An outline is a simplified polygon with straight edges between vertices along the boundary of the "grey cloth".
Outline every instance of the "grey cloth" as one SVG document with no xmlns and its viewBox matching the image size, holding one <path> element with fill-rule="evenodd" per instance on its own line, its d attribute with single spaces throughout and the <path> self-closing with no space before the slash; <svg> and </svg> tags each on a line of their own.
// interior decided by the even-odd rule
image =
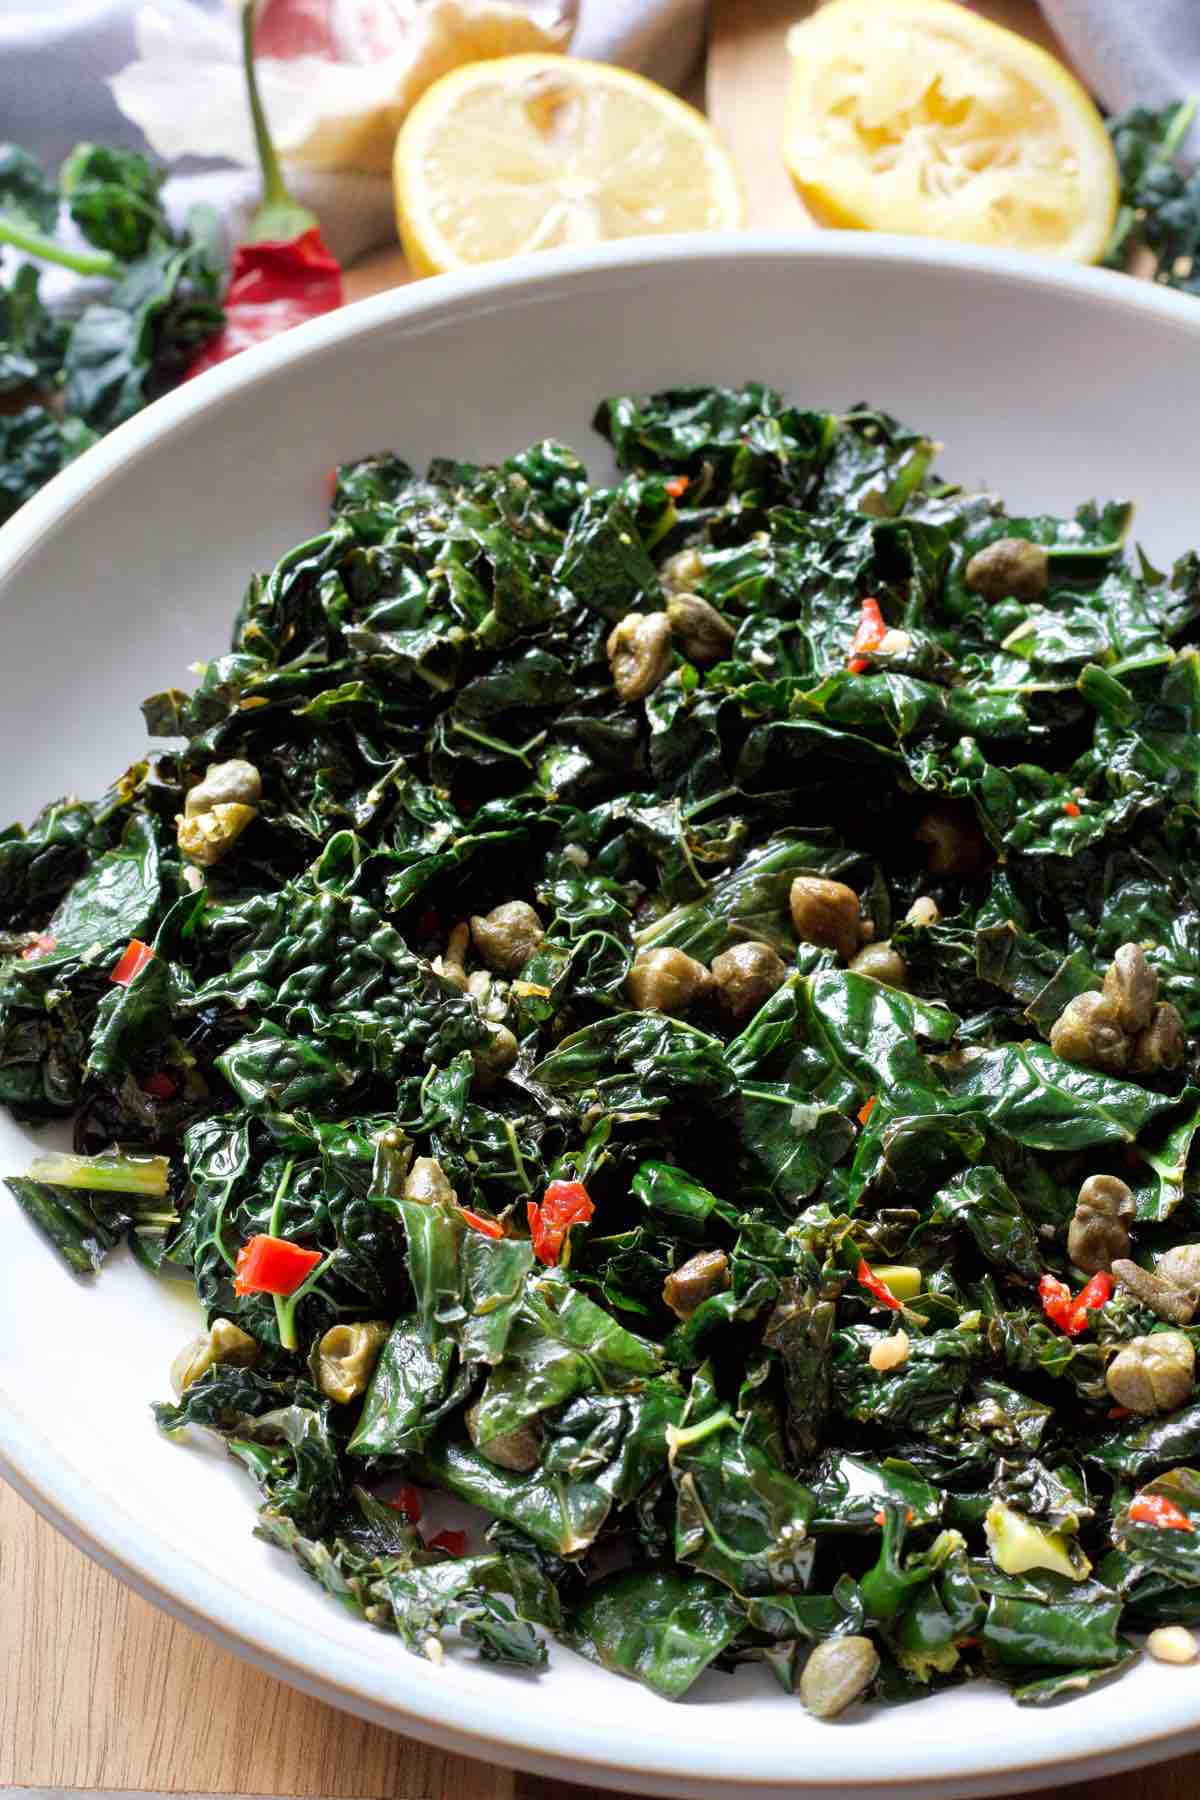
<svg viewBox="0 0 1200 1800">
<path fill-rule="evenodd" d="M 1179 99 L 1200 99 L 1200 0 L 1041 0 L 1042 10 L 1072 58 L 1077 73 L 1106 109 L 1116 112 L 1138 104 L 1161 107 Z M 1192 156 L 1200 156 L 1200 127 L 1194 124 L 1184 149 Z"/>
</svg>

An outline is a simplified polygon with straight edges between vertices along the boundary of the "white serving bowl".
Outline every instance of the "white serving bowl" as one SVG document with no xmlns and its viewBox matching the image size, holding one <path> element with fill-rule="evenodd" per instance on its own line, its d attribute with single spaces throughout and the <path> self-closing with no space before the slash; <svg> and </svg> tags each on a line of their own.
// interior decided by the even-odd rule
<svg viewBox="0 0 1200 1800">
<path fill-rule="evenodd" d="M 608 460 L 588 421 L 602 395 L 675 384 L 767 380 L 803 404 L 843 408 L 864 399 L 940 436 L 943 471 L 997 488 L 1018 509 L 1064 511 L 1092 495 L 1134 497 L 1139 540 L 1160 560 L 1200 539 L 1194 437 L 1200 410 L 1200 303 L 1121 277 L 924 242 L 826 235 L 662 240 L 536 260 L 397 290 L 308 325 L 168 396 L 96 447 L 0 530 L 0 603 L 5 649 L 0 675 L 0 825 L 69 790 L 94 795 L 143 750 L 139 700 L 166 685 L 187 685 L 189 663 L 222 651 L 247 575 L 322 525 L 330 465 L 387 446 L 418 463 L 433 453 L 494 459 L 549 433 L 577 446 L 595 472 Z M 253 1538 L 253 1487 L 220 1453 L 177 1448 L 156 1434 L 148 1410 L 192 1321 L 174 1286 L 156 1284 L 121 1254 L 94 1283 L 73 1280 L 0 1191 L 0 1469 L 68 1536 L 149 1597 L 266 1669 L 324 1699 L 454 1750 L 572 1778 L 662 1794 L 711 1795 L 716 1789 L 826 1797 L 986 1795 L 1109 1770 L 1200 1746 L 1200 1676 L 1150 1663 L 1061 1709 L 1021 1710 L 986 1682 L 844 1726 L 818 1725 L 761 1670 L 707 1676 L 679 1707 L 556 1648 L 549 1673 L 535 1682 L 467 1662 L 438 1670 L 342 1613 L 291 1561 Z M 0 1170 L 23 1168 L 32 1136 L 1 1118 Z"/>
</svg>

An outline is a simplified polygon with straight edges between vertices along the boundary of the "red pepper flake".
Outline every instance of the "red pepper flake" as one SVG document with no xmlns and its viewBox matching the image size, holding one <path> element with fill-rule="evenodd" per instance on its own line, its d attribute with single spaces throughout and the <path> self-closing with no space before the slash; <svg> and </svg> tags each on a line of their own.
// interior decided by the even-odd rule
<svg viewBox="0 0 1200 1800">
<path fill-rule="evenodd" d="M 1070 1324 L 1068 1328 L 1070 1335 L 1075 1335 L 1088 1327 L 1089 1321 L 1087 1316 L 1089 1312 L 1102 1309 L 1112 1296 L 1114 1289 L 1113 1277 L 1107 1272 L 1102 1271 L 1091 1278 L 1081 1291 L 1072 1308 Z"/>
<path fill-rule="evenodd" d="M 673 499 L 681 498 L 689 485 L 689 478 L 681 475 L 669 479 L 664 483 L 667 494 Z"/>
<path fill-rule="evenodd" d="M 886 1522 L 884 1510 L 881 1508 L 874 1514 L 874 1523 L 882 1529 Z M 912 1508 L 906 1508 L 906 1523 L 911 1525 L 914 1519 L 914 1513 Z"/>
<path fill-rule="evenodd" d="M 131 940 L 125 951 L 111 972 L 109 980 L 116 985 L 128 986 L 153 958 L 154 950 L 142 941 L 135 938 Z"/>
<path fill-rule="evenodd" d="M 546 1188 L 542 1203 L 527 1202 L 527 1216 L 535 1255 L 545 1264 L 554 1264 L 558 1262 L 567 1231 L 573 1224 L 590 1220 L 596 1209 L 582 1182 L 552 1181 Z"/>
<path fill-rule="evenodd" d="M 1063 812 L 1072 818 L 1081 816 L 1082 810 L 1080 806 L 1074 801 L 1065 801 L 1063 804 Z"/>
<path fill-rule="evenodd" d="M 1164 1529 L 1194 1531 L 1195 1527 L 1189 1516 L 1164 1495 L 1146 1493 L 1136 1496 L 1128 1508 L 1128 1516 L 1132 1520 Z"/>
<path fill-rule="evenodd" d="M 877 1096 L 871 1096 L 858 1111 L 857 1116 L 860 1125 L 865 1126 L 877 1102 Z"/>
<path fill-rule="evenodd" d="M 1089 1326 L 1089 1312 L 1101 1309 L 1111 1297 L 1113 1290 L 1113 1278 L 1106 1272 L 1101 1272 L 1092 1278 L 1075 1297 L 1066 1285 L 1050 1274 L 1044 1274 L 1039 1283 L 1039 1294 L 1045 1316 L 1068 1336 L 1077 1336 Z"/>
<path fill-rule="evenodd" d="M 467 1535 L 465 1531 L 448 1529 L 438 1533 L 427 1541 L 426 1548 L 444 1550 L 453 1557 L 461 1557 L 465 1552 L 467 1545 Z"/>
<path fill-rule="evenodd" d="M 403 1482 L 398 1485 L 389 1484 L 375 1490 L 375 1498 L 388 1507 L 402 1514 L 409 1523 L 417 1523 L 422 1515 L 422 1503 L 418 1491 L 411 1483 Z"/>
<path fill-rule="evenodd" d="M 855 1279 L 883 1305 L 893 1310 L 902 1310 L 902 1303 L 895 1296 L 885 1282 L 876 1277 L 865 1259 L 860 1259 L 855 1274 Z"/>
<path fill-rule="evenodd" d="M 465 1208 L 459 1208 L 460 1215 L 472 1229 L 492 1239 L 501 1239 L 504 1235 L 504 1229 L 498 1221 L 478 1214 Z"/>
<path fill-rule="evenodd" d="M 1123 1420 L 1133 1416 L 1133 1409 L 1121 1406 L 1112 1406 L 1107 1412 L 1105 1416 L 1111 1420 Z"/>
<path fill-rule="evenodd" d="M 161 1100 L 169 1100 L 177 1093 L 178 1084 L 172 1076 L 164 1071 L 155 1071 L 142 1078 L 140 1084 L 143 1091 L 152 1097 Z"/>
<path fill-rule="evenodd" d="M 326 488 L 328 500 L 331 504 L 335 498 L 338 485 L 339 471 L 337 466 L 333 466 L 328 470 L 326 478 Z"/>
<path fill-rule="evenodd" d="M 57 940 L 53 935 L 46 933 L 40 933 L 36 939 L 21 952 L 22 959 L 27 960 L 35 958 L 53 951 L 57 946 Z"/>
<path fill-rule="evenodd" d="M 241 1296 L 253 1293 L 268 1293 L 281 1296 L 291 1296 L 321 1259 L 321 1252 L 307 1249 L 288 1240 L 258 1233 L 242 1246 L 236 1259 L 234 1287 L 235 1294 Z"/>
<path fill-rule="evenodd" d="M 849 671 L 856 674 L 864 672 L 869 665 L 863 653 L 877 648 L 885 636 L 888 629 L 877 600 L 868 596 L 861 603 L 861 619 L 851 642 L 847 664 Z"/>
</svg>

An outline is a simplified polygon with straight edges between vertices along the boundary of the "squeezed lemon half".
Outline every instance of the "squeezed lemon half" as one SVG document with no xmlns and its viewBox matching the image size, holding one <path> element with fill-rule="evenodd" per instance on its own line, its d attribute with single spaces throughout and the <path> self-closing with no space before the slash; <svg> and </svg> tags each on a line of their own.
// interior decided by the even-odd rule
<svg viewBox="0 0 1200 1800">
<path fill-rule="evenodd" d="M 788 33 L 792 67 L 785 128 L 784 156 L 804 199 L 823 222 L 846 227 L 935 236 L 997 247 L 1018 248 L 1087 263 L 1100 256 L 1111 230 L 1119 199 L 1118 167 L 1103 121 L 1086 91 L 1058 61 L 1033 43 L 980 17 L 953 0 L 833 0 Z"/>
<path fill-rule="evenodd" d="M 406 119 L 397 139 L 394 162 L 395 202 L 401 240 L 414 273 L 428 274 L 466 268 L 518 254 L 639 235 L 737 226 L 743 221 L 743 200 L 732 161 L 703 116 L 659 86 L 623 68 L 555 55 L 528 54 L 490 60 L 458 68 L 428 88 Z"/>
</svg>

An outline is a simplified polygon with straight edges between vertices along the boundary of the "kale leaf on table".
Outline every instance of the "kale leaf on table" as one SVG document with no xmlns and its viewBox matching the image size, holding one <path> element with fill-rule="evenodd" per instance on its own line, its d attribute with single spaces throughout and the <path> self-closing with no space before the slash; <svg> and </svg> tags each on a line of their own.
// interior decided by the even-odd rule
<svg viewBox="0 0 1200 1800">
<path fill-rule="evenodd" d="M 80 143 L 52 181 L 27 151 L 0 144 L 0 397 L 27 403 L 0 416 L 0 523 L 93 441 L 178 381 L 200 347 L 223 323 L 220 295 L 223 273 L 213 217 L 196 208 L 181 231 L 172 226 L 162 203 L 163 168 L 137 151 Z M 57 265 L 90 282 L 73 310 L 50 311 L 38 289 L 44 268 Z M 60 229 L 60 215 L 68 217 L 76 235 Z"/>
<path fill-rule="evenodd" d="M 182 1357 L 161 1429 L 215 1435 L 259 1489 L 258 1529 L 344 1607 L 427 1656 L 447 1641 L 526 1673 L 545 1665 L 545 1633 L 671 1699 L 710 1672 L 761 1661 L 792 1694 L 816 1644 L 870 1635 L 881 1660 L 869 1692 L 883 1704 L 988 1674 L 1026 1704 L 1048 1704 L 1121 1672 L 1131 1629 L 1200 1613 L 1188 1534 L 1140 1519 L 1134 1497 L 1195 1512 L 1200 1409 L 1191 1394 L 1163 1415 L 1113 1412 L 1108 1366 L 1162 1321 L 1124 1288 L 1065 1331 L 1041 1296 L 1083 1286 L 1067 1239 L 1080 1185 L 1091 1174 L 1124 1180 L 1137 1262 L 1199 1238 L 1200 971 L 1200 582 L 1194 557 L 1164 573 L 1126 558 L 1127 504 L 1087 502 L 1072 517 L 1016 516 L 936 475 L 932 440 L 878 411 L 806 412 L 753 385 L 613 397 L 598 414 L 620 471 L 597 487 L 574 450 L 546 440 L 494 467 L 377 453 L 338 470 L 329 524 L 248 582 L 228 650 L 143 707 L 157 748 L 93 803 L 67 798 L 0 835 L 0 1098 L 24 1120 L 75 1119 L 76 1151 L 165 1155 L 166 1193 L 111 1191 L 112 1158 L 36 1165 L 7 1190 L 76 1276 L 130 1245 L 147 1267 L 191 1282 L 208 1334 Z M 5 393 L 66 378 L 67 418 L 33 404 L 4 418 L 17 461 L 51 468 L 73 415 L 106 426 L 146 395 L 208 317 L 202 250 L 166 230 L 150 166 L 87 148 L 61 183 L 78 227 L 121 271 L 65 343 L 25 273 L 3 301 Z M 1050 1040 L 1064 1007 L 1100 990 L 1115 952 L 1137 943 L 1188 1039 L 1182 1068 L 1105 1070 L 1066 1060 Z M 711 657 L 672 636 L 651 691 L 621 703 L 605 648 L 614 624 L 682 601 L 724 620 Z M 214 861 L 189 854 L 187 799 L 213 765 L 248 763 L 262 792 Z M 980 593 L 967 563 L 1006 536 L 1045 551 L 1046 589 L 1035 602 Z M 854 966 L 795 901 L 813 881 L 850 890 L 865 959 Z M 7 157 L 0 184 L 26 235 L 47 230 L 60 197 L 25 160 Z M 692 999 L 643 1007 L 631 969 L 650 960 L 691 971 Z M 902 638 L 852 669 L 849 647 L 868 597 Z M 260 1286 L 245 1260 L 261 1240 L 302 1256 L 303 1279 Z M 743 1005 L 726 979 L 749 945 L 772 978 Z M 442 1504 L 483 1510 L 486 1542 L 437 1532 Z M 989 1526 L 998 1513 L 1023 1533 L 1015 1559 Z"/>
</svg>

